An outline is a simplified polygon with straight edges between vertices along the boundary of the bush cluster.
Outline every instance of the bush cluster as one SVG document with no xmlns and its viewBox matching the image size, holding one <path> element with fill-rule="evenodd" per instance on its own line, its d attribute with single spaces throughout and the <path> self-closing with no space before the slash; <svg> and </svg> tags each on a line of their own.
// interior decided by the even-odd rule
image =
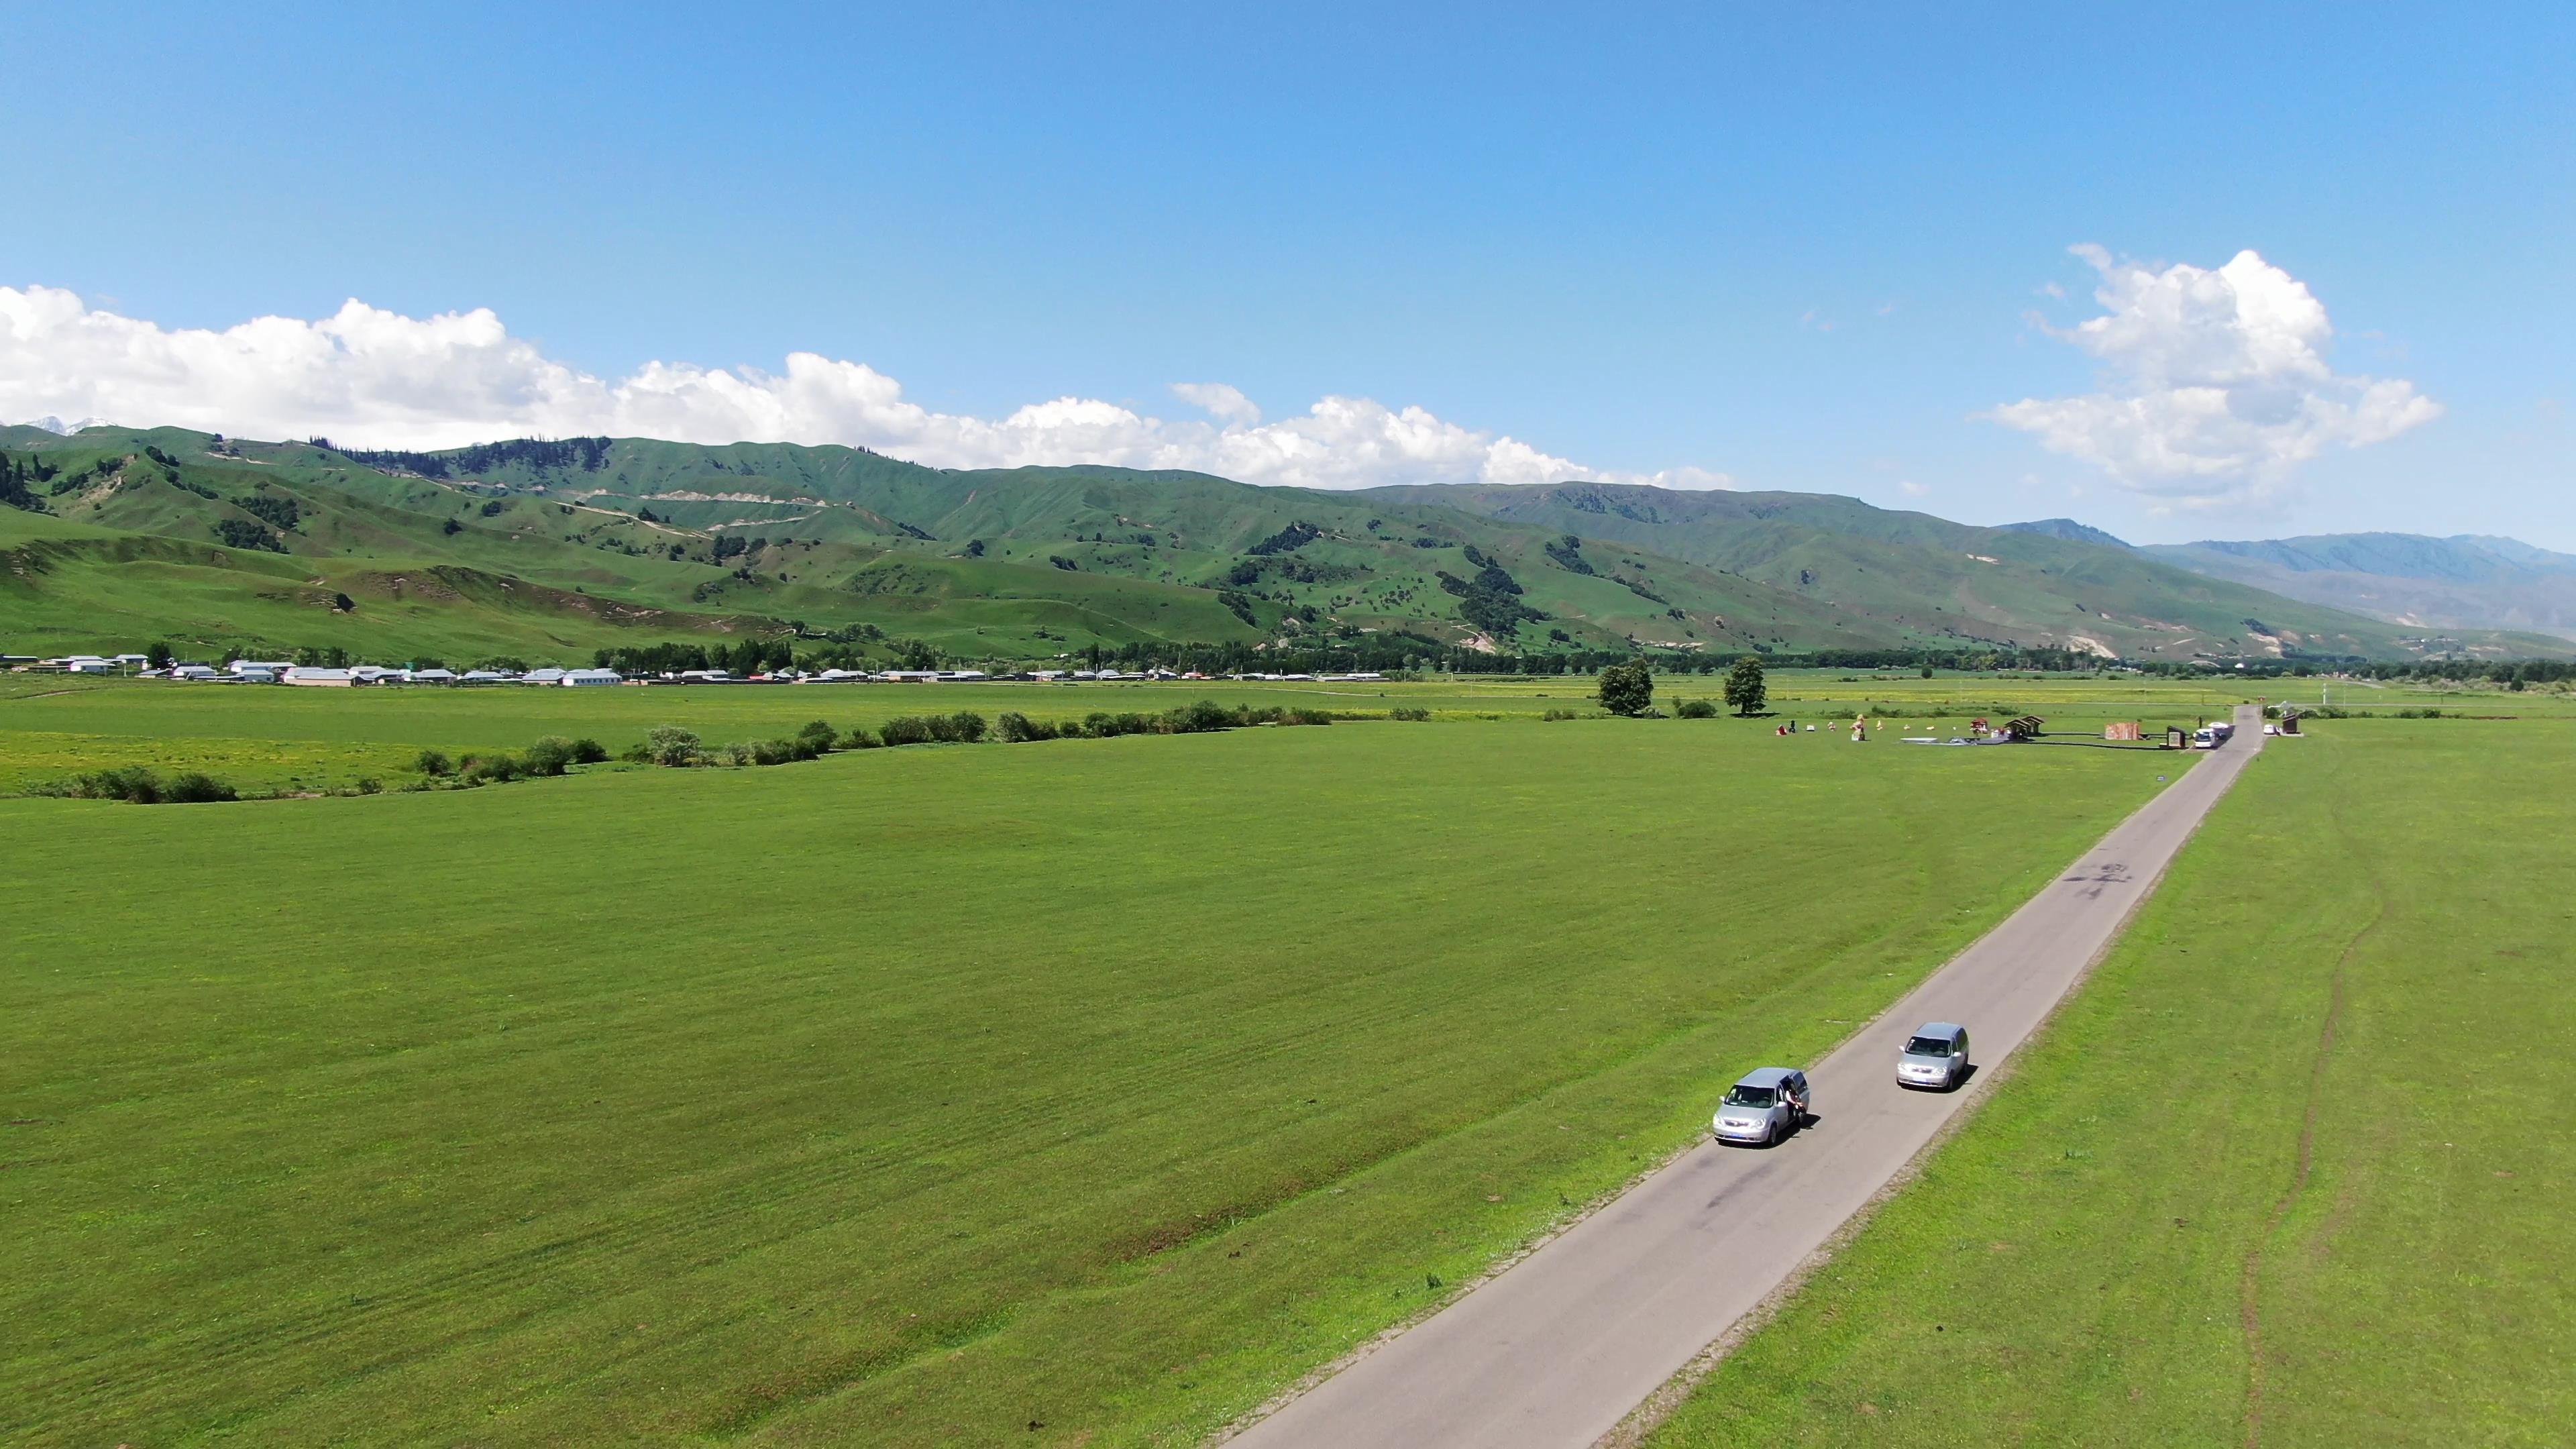
<svg viewBox="0 0 2576 1449">
<path fill-rule="evenodd" d="M 725 752 L 731 763 L 737 766 L 771 766 L 815 759 L 828 752 L 829 746 L 819 745 L 812 737 L 801 736 L 752 742 L 737 742 L 727 746 Z"/>
<path fill-rule="evenodd" d="M 969 710 L 942 716 L 902 716 L 885 721 L 879 732 L 882 745 L 897 746 L 930 743 L 978 743 L 987 733 L 987 723 L 983 716 Z"/>
<path fill-rule="evenodd" d="M 1123 735 L 1201 733 L 1258 725 L 1324 725 L 1334 722 L 1329 712 L 1304 708 L 1227 706 L 1204 700 L 1156 714 L 1097 712 L 1079 721 L 1037 721 L 1018 711 L 1005 712 L 992 722 L 972 710 L 933 716 L 901 716 L 886 720 L 873 731 L 861 726 L 842 731 L 818 719 L 791 738 L 736 743 L 711 751 L 694 732 L 675 726 L 657 727 L 627 758 L 676 768 L 720 761 L 740 766 L 764 766 L 811 760 L 829 752 L 938 743 L 980 743 L 989 737 L 1012 743 L 1069 738 L 1109 738 Z M 1428 719 L 1428 711 L 1412 710 L 1396 717 Z"/>
<path fill-rule="evenodd" d="M 1156 714 L 1095 712 L 1078 721 L 1035 721 L 1016 711 L 1003 714 L 998 722 L 998 737 L 1006 743 L 1071 738 L 1106 738 L 1145 734 L 1183 734 L 1211 732 L 1261 725 L 1329 725 L 1334 717 L 1322 710 L 1280 707 L 1224 706 L 1207 699 Z"/>
<path fill-rule="evenodd" d="M 2377 717 L 2404 719 L 2432 719 L 2445 717 L 2439 707 L 2406 707 L 2384 712 L 2374 710 L 2325 705 L 2295 705 L 2296 713 L 2305 718 L 2316 719 L 2370 718 Z M 2276 718 L 2279 712 L 2278 708 L 2267 706 L 2263 712 L 2265 718 Z"/>
<path fill-rule="evenodd" d="M 1431 718 L 1430 712 L 1427 708 L 1413 707 L 1398 707 L 1390 710 L 1388 717 L 1393 721 L 1424 722 Z"/>
<path fill-rule="evenodd" d="M 1691 699 L 1678 702 L 1674 711 L 1678 717 L 1688 719 L 1700 719 L 1716 717 L 1718 711 L 1716 705 L 1707 699 Z"/>
<path fill-rule="evenodd" d="M 711 752 L 694 732 L 675 726 L 657 727 L 628 758 L 676 768 L 720 761 L 739 766 L 766 766 L 812 760 L 831 752 L 933 742 L 976 743 L 986 737 L 987 721 L 979 714 L 963 710 L 954 714 L 926 717 L 908 716 L 887 720 L 876 732 L 856 725 L 843 732 L 822 719 L 810 722 L 794 736 L 763 741 L 736 742 Z"/>
<path fill-rule="evenodd" d="M 1111 714 L 1099 712 L 1052 725 L 1022 716 L 1017 724 L 1002 724 L 1002 736 L 1007 740 L 1113 740 L 1120 735 L 1209 735 L 1217 730 L 1246 730 L 1254 724 L 1332 724 L 1332 715 L 1317 709 L 1287 709 L 1283 706 L 1224 706 L 1208 698 L 1157 714 Z"/>
<path fill-rule="evenodd" d="M 171 804 L 229 802 L 239 799 L 234 788 L 201 772 L 184 772 L 165 781 L 152 769 L 142 766 L 128 766 L 85 772 L 51 787 L 41 787 L 37 792 L 74 798 L 112 800 L 138 804 Z"/>
<path fill-rule="evenodd" d="M 522 755 L 469 753 L 453 759 L 441 750 L 423 749 L 414 759 L 414 769 L 429 779 L 453 779 L 460 787 L 509 782 L 525 777 L 549 777 L 565 775 L 571 765 L 601 763 L 610 757 L 597 740 L 546 736 L 535 741 Z"/>
<path fill-rule="evenodd" d="M 488 756 L 470 754 L 462 757 L 457 778 L 462 785 L 471 786 L 514 781 L 528 772 L 520 759 L 507 753 Z"/>
</svg>

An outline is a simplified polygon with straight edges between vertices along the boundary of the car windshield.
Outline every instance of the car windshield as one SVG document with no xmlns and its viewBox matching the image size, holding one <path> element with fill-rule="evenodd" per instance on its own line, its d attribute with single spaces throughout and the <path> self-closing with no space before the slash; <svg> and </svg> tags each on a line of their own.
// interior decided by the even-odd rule
<svg viewBox="0 0 2576 1449">
<path fill-rule="evenodd" d="M 1767 1108 L 1775 1103 L 1775 1092 L 1773 1088 L 1739 1085 L 1731 1088 L 1724 1099 L 1725 1104 L 1731 1106 Z"/>
<path fill-rule="evenodd" d="M 1945 1039 L 1925 1036 L 1911 1039 L 1905 1047 L 1905 1053 L 1909 1055 L 1946 1056 L 1950 1053 L 1950 1043 Z"/>
</svg>

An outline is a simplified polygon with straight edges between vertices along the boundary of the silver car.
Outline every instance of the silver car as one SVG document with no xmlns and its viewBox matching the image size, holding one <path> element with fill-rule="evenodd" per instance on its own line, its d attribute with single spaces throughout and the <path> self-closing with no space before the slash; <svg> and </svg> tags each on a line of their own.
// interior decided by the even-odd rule
<svg viewBox="0 0 2576 1449">
<path fill-rule="evenodd" d="M 1764 1067 L 1747 1074 L 1728 1090 L 1712 1122 L 1713 1134 L 1721 1141 L 1772 1145 L 1804 1125 L 1814 1112 L 1813 1093 L 1802 1071 L 1780 1067 Z"/>
<path fill-rule="evenodd" d="M 1920 1026 L 1902 1047 L 1896 1077 L 1901 1086 L 1948 1091 L 1960 1084 L 1971 1071 L 1968 1031 L 1960 1024 L 1933 1021 Z"/>
</svg>

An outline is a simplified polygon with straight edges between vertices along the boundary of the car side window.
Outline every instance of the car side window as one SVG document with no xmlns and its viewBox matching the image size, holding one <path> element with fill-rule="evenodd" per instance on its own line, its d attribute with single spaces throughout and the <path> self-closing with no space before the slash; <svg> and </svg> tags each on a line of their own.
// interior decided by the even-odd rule
<svg viewBox="0 0 2576 1449">
<path fill-rule="evenodd" d="M 1963 1031 L 1955 1038 L 1954 1051 L 1957 1055 L 1964 1056 L 1968 1055 L 1968 1035 Z"/>
</svg>

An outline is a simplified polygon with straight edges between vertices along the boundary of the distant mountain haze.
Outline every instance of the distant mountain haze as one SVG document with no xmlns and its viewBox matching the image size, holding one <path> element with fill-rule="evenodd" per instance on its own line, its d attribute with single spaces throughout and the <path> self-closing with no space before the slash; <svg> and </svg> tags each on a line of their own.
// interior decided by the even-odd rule
<svg viewBox="0 0 2576 1449">
<path fill-rule="evenodd" d="M 2576 635 L 2576 558 L 2503 537 L 2462 535 L 2446 538 L 2379 532 L 2246 541 L 2202 541 L 2188 544 L 2135 546 L 2136 551 L 2206 576 L 2243 583 L 2291 598 L 2357 612 L 2409 627 L 2526 630 Z M 2066 518 L 2003 525 L 2007 529 L 2125 549 L 2134 547 L 2106 532 Z"/>
<path fill-rule="evenodd" d="M 2252 541 L 2218 541 L 2146 546 L 2140 552 L 2184 568 L 2310 602 L 2369 615 L 2408 627 L 2529 630 L 2576 634 L 2576 557 L 2497 537 L 2463 535 L 2444 538 L 2392 533 L 2363 533 Z"/>
</svg>

